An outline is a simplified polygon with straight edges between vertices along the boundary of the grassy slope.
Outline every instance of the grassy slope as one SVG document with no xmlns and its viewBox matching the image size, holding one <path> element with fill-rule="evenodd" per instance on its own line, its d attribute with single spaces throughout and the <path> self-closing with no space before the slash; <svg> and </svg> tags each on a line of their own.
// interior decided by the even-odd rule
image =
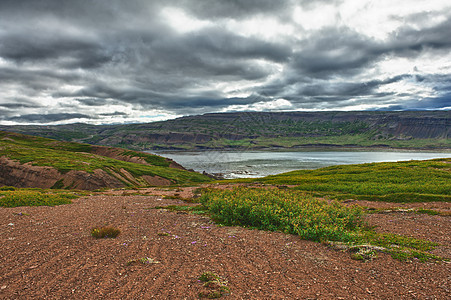
<svg viewBox="0 0 451 300">
<path fill-rule="evenodd" d="M 177 169 L 169 168 L 169 162 L 164 158 L 149 154 L 120 150 L 124 151 L 124 155 L 141 157 L 153 165 L 146 165 L 128 162 L 123 161 L 90 153 L 94 149 L 91 145 L 68 142 L 62 142 L 39 137 L 34 137 L 10 133 L 0 132 L 0 156 L 5 156 L 23 163 L 31 162 L 33 165 L 53 167 L 63 173 L 73 170 L 92 172 L 97 169 L 101 169 L 111 174 L 111 170 L 118 173 L 122 168 L 138 178 L 143 175 L 158 176 L 169 179 L 174 183 L 183 184 L 205 182 L 209 181 L 209 178 L 200 174 Z"/>
<path fill-rule="evenodd" d="M 451 201 L 451 159 L 434 159 L 436 160 L 376 163 L 353 165 L 332 166 L 315 170 L 301 170 L 255 179 L 238 179 L 232 181 L 239 182 L 256 182 L 283 185 L 295 185 L 297 190 L 308 191 L 318 196 L 327 196 L 337 199 L 351 199 L 376 200 L 394 202 L 447 201 Z"/>
</svg>

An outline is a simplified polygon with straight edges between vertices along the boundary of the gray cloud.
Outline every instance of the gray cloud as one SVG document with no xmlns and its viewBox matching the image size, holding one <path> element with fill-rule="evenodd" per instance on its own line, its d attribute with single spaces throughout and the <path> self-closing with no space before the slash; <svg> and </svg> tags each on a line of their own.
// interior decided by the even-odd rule
<svg viewBox="0 0 451 300">
<path fill-rule="evenodd" d="M 395 109 L 445 109 L 451 87 L 449 66 L 437 66 L 435 75 L 428 64 L 441 57 L 449 57 L 451 45 L 451 9 L 447 7 L 399 16 L 389 11 L 388 19 L 401 23 L 390 31 L 385 39 L 377 38 L 341 20 L 337 23 L 309 30 L 295 22 L 292 15 L 298 4 L 306 14 L 327 4 L 337 6 L 347 1 L 263 1 L 259 0 L 207 1 L 186 0 L 156 1 L 134 0 L 125 2 L 117 0 L 105 1 L 67 1 L 45 0 L 35 1 L 5 0 L 0 2 L 0 105 L 3 121 L 22 123 L 59 123 L 79 118 L 101 122 L 102 117 L 121 116 L 121 122 L 126 122 L 130 116 L 169 114 L 178 115 L 220 111 L 232 106 L 246 107 L 256 103 L 274 101 L 281 98 L 290 101 L 293 109 L 339 109 L 354 105 L 377 105 Z M 254 31 L 262 27 L 269 32 L 253 33 L 242 22 L 253 22 L 255 18 L 275 20 L 278 24 L 292 28 L 292 33 L 280 28 L 276 34 L 269 34 L 272 29 L 264 23 L 254 24 Z M 418 62 L 418 67 L 384 73 L 380 63 L 403 58 Z M 164 9 L 173 7 L 178 9 L 197 22 L 207 22 L 188 31 L 189 21 L 184 24 L 175 23 Z M 388 88 L 397 84 L 415 85 L 413 91 Z M 424 88 L 425 93 L 419 100 L 418 91 Z M 129 108 L 123 113 L 120 107 Z M 67 113 L 69 107 L 73 113 Z"/>
<path fill-rule="evenodd" d="M 84 118 L 88 119 L 93 117 L 87 115 L 75 113 L 63 113 L 59 114 L 30 114 L 13 117 L 6 118 L 6 120 L 11 121 L 17 121 L 35 123 L 48 122 L 52 122 L 64 120 L 69 120 L 73 119 Z"/>
</svg>

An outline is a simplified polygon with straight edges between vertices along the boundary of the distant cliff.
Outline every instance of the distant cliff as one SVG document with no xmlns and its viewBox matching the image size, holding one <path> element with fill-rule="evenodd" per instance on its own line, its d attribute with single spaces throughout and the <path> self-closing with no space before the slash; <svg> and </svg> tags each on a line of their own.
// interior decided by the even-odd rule
<svg viewBox="0 0 451 300">
<path fill-rule="evenodd" d="M 115 146 L 139 150 L 158 149 L 245 149 L 318 147 L 387 147 L 413 149 L 451 149 L 451 111 L 359 112 L 257 112 L 219 113 L 185 117 L 156 123 L 98 126 L 83 124 L 75 124 L 55 126 L 0 126 L 0 130 L 5 130 L 69 141 L 74 141 L 100 145 Z"/>
</svg>

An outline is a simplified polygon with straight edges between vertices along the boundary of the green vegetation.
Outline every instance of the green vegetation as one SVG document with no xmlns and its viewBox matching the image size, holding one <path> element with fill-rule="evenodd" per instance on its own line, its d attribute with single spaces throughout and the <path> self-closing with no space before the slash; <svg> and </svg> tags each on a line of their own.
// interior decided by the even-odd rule
<svg viewBox="0 0 451 300">
<path fill-rule="evenodd" d="M 73 193 L 67 192 L 63 192 L 49 191 L 37 189 L 17 189 L 11 190 L 5 189 L 0 191 L 0 206 L 5 207 L 33 206 L 53 206 L 58 205 L 67 204 L 71 203 L 71 200 L 79 197 Z"/>
<path fill-rule="evenodd" d="M 329 203 L 312 197 L 296 191 L 273 189 L 260 189 L 239 188 L 232 190 L 214 190 L 204 193 L 200 199 L 201 203 L 208 208 L 213 219 L 228 225 L 243 225 L 266 230 L 278 230 L 292 234 L 296 234 L 305 239 L 320 241 L 350 241 L 354 239 L 355 233 L 362 225 L 362 209 L 355 207 L 346 207 L 336 202 Z"/>
<path fill-rule="evenodd" d="M 212 272 L 208 272 L 201 274 L 198 280 L 203 284 L 204 289 L 198 293 L 200 298 L 205 298 L 212 299 L 219 298 L 230 293 L 230 289 L 227 286 L 227 282 L 219 276 Z"/>
<path fill-rule="evenodd" d="M 255 179 L 246 179 L 232 180 L 236 182 L 257 182 L 271 184 L 295 185 L 295 190 L 307 191 L 316 196 L 326 196 L 336 199 L 355 199 L 375 201 L 400 202 L 408 202 L 451 201 L 451 159 L 433 159 L 435 160 L 377 163 L 334 166 L 313 170 L 301 170 Z"/>
<path fill-rule="evenodd" d="M 120 154 L 124 156 L 138 157 L 143 159 L 148 163 L 152 165 L 164 167 L 169 167 L 170 163 L 166 158 L 159 156 L 141 152 L 131 151 L 125 151 Z"/>
<path fill-rule="evenodd" d="M 105 227 L 93 228 L 91 230 L 91 236 L 92 236 L 97 239 L 104 238 L 115 238 L 120 234 L 120 230 L 116 228 L 108 226 L 103 226 Z"/>
<path fill-rule="evenodd" d="M 120 149 L 114 149 L 120 151 L 124 151 L 119 155 L 126 156 L 135 156 L 143 158 L 149 163 L 153 162 L 156 165 L 146 165 L 134 163 L 90 153 L 95 148 L 90 145 L 56 141 L 39 137 L 24 136 L 24 135 L 0 132 L 0 157 L 5 156 L 11 159 L 19 161 L 21 164 L 30 163 L 37 166 L 48 166 L 56 169 L 63 174 L 73 170 L 77 170 L 92 173 L 96 170 L 100 169 L 124 182 L 125 186 L 131 186 L 136 185 L 145 186 L 149 184 L 141 177 L 145 175 L 152 176 L 159 176 L 168 179 L 174 184 L 185 184 L 207 182 L 212 180 L 207 177 L 197 173 L 172 168 L 168 168 L 169 162 L 164 158 L 150 154 L 127 151 Z M 123 170 L 135 177 L 135 182 L 129 181 Z M 55 183 L 54 188 L 63 188 L 63 181 Z"/>
<path fill-rule="evenodd" d="M 142 264 L 146 265 L 147 264 L 156 264 L 160 263 L 160 262 L 152 258 L 148 257 L 144 257 L 137 259 L 133 259 L 127 262 L 127 265 Z"/>
<path fill-rule="evenodd" d="M 279 231 L 298 235 L 304 239 L 325 242 L 335 241 L 359 246 L 355 249 L 361 249 L 363 243 L 383 247 L 384 251 L 390 253 L 394 258 L 405 259 L 417 258 L 423 261 L 440 258 L 427 252 L 433 249 L 437 244 L 408 237 L 391 234 L 380 234 L 373 231 L 363 220 L 363 210 L 359 207 L 348 207 L 334 201 L 330 202 L 312 197 L 296 190 L 288 190 L 240 187 L 232 190 L 208 190 L 201 196 L 200 201 L 209 211 L 212 218 L 221 223 L 228 225 L 248 226 L 264 230 Z M 369 259 L 376 254 L 371 248 L 364 251 L 358 250 L 353 253 L 355 259 Z"/>
</svg>

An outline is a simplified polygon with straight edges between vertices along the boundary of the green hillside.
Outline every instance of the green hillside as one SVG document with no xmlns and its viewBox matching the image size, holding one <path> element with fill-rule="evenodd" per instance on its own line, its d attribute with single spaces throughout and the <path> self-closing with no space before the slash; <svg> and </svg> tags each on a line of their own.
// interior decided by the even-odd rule
<svg viewBox="0 0 451 300">
<path fill-rule="evenodd" d="M 390 162 L 334 166 L 313 170 L 301 170 L 255 179 L 238 179 L 234 182 L 255 182 L 280 185 L 293 185 L 294 190 L 307 191 L 317 196 L 326 196 L 337 199 L 352 199 L 399 202 L 451 201 L 451 158 L 419 161 Z"/>
<path fill-rule="evenodd" d="M 78 143 L 57 141 L 45 138 L 28 136 L 14 133 L 0 132 L 0 157 L 6 157 L 14 161 L 18 161 L 22 164 L 30 163 L 34 166 L 43 166 L 55 168 L 63 175 L 71 171 L 80 171 L 93 174 L 96 170 L 102 170 L 113 177 L 124 183 L 125 186 L 145 186 L 149 184 L 142 177 L 144 176 L 157 176 L 168 180 L 174 184 L 190 184 L 211 181 L 208 177 L 194 172 L 190 172 L 182 169 L 169 167 L 175 163 L 165 158 L 150 154 L 114 148 L 101 147 Z M 96 154 L 106 152 L 108 156 Z M 127 161 L 133 159 L 142 163 Z M 127 175 L 131 174 L 133 178 Z"/>
</svg>

